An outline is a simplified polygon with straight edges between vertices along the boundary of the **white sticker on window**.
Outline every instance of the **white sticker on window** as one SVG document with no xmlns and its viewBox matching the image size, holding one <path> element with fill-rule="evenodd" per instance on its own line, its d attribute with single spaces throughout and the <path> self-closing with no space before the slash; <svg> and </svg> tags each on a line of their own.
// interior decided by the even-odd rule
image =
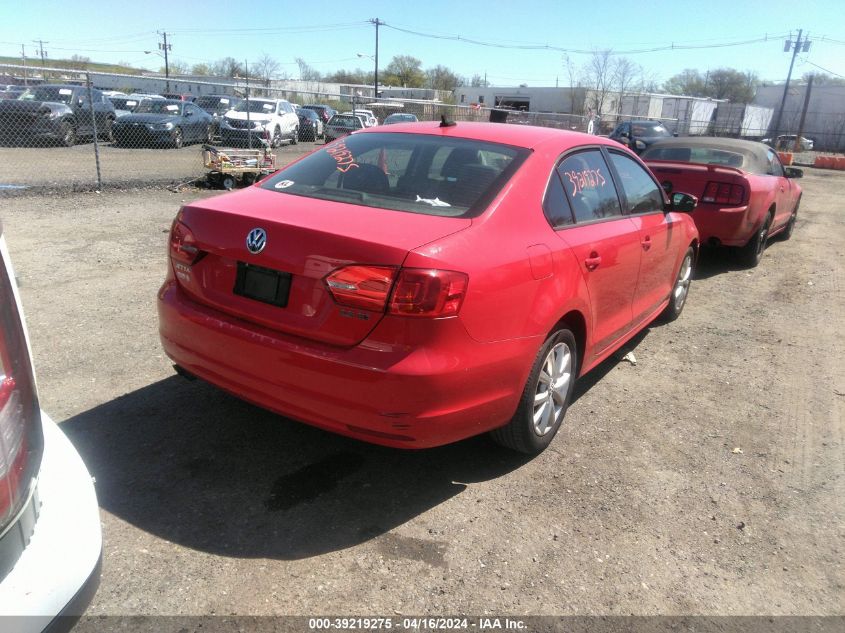
<svg viewBox="0 0 845 633">
<path fill-rule="evenodd" d="M 59 89 L 59 94 L 62 95 L 70 95 L 72 94 L 72 90 L 68 89 Z"/>
<path fill-rule="evenodd" d="M 221 98 L 220 101 L 221 104 L 229 104 L 230 102 L 230 100 L 228 99 Z"/>
<path fill-rule="evenodd" d="M 289 187 L 295 184 L 294 181 L 290 180 L 283 180 L 277 183 L 276 182 L 275 188 L 280 189 L 288 188 Z"/>
<path fill-rule="evenodd" d="M 127 101 L 126 104 L 128 106 L 135 106 L 137 105 L 137 101 Z"/>
<path fill-rule="evenodd" d="M 274 106 L 275 105 L 266 103 L 262 106 L 264 110 L 270 111 L 274 110 Z"/>
<path fill-rule="evenodd" d="M 167 105 L 165 107 L 167 111 L 176 112 L 179 110 L 179 106 L 175 105 Z"/>
</svg>

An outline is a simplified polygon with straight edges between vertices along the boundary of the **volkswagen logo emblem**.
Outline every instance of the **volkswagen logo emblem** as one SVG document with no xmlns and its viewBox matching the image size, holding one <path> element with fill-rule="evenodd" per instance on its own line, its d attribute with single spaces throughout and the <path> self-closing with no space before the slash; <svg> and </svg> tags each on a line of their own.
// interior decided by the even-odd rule
<svg viewBox="0 0 845 633">
<path fill-rule="evenodd" d="M 246 243 L 247 249 L 253 254 L 258 254 L 265 248 L 267 239 L 265 230 L 261 228 L 254 228 L 247 234 Z"/>
</svg>

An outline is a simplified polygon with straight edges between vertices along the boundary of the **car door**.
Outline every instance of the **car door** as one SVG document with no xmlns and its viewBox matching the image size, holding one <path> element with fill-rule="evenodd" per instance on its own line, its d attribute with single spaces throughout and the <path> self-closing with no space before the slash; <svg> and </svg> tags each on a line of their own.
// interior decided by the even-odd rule
<svg viewBox="0 0 845 633">
<path fill-rule="evenodd" d="M 71 102 L 77 128 L 77 134 L 80 136 L 87 136 L 92 134 L 92 106 L 88 97 L 87 90 L 83 88 L 74 88 Z"/>
<path fill-rule="evenodd" d="M 789 179 L 785 177 L 784 170 L 779 158 L 776 152 L 772 150 L 767 150 L 767 156 L 769 163 L 767 174 L 776 179 L 775 184 L 775 216 L 772 223 L 772 229 L 782 226 L 788 221 L 795 204 L 796 189 L 794 183 Z"/>
<path fill-rule="evenodd" d="M 202 111 L 196 106 L 190 103 L 185 103 L 183 107 L 191 130 L 191 139 L 197 141 L 201 141 L 205 140 L 206 134 L 206 121 Z"/>
<path fill-rule="evenodd" d="M 623 210 L 637 227 L 641 252 L 639 272 L 632 305 L 633 323 L 635 327 L 653 314 L 670 294 L 673 286 L 676 262 L 680 247 L 680 219 L 673 214 L 664 212 L 664 198 L 662 190 L 650 173 L 635 159 L 620 151 L 607 149 L 618 190 L 622 194 Z"/>
<path fill-rule="evenodd" d="M 600 149 L 596 147 L 578 151 L 565 157 L 559 164 L 552 178 L 559 178 L 560 188 L 550 189 L 548 196 L 564 196 L 559 205 L 571 208 L 571 223 L 560 223 L 557 235 L 573 255 L 580 270 L 589 294 L 591 316 L 592 347 L 585 352 L 587 362 L 601 353 L 630 330 L 632 323 L 632 301 L 639 271 L 641 246 L 638 229 L 631 219 L 623 215 L 619 198 L 607 163 Z"/>
</svg>

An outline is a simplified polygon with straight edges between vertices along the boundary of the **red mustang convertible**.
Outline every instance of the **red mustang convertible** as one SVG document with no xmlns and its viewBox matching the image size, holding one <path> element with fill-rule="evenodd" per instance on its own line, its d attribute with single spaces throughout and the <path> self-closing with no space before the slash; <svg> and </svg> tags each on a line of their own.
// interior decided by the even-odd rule
<svg viewBox="0 0 845 633">
<path fill-rule="evenodd" d="M 248 401 L 318 427 L 374 443 L 405 448 L 432 447 L 490 431 L 500 444 L 534 454 L 546 448 L 561 424 L 577 377 L 590 370 L 662 313 L 669 321 L 679 315 L 686 300 L 698 245 L 697 232 L 688 214 L 696 200 L 680 192 L 669 202 L 659 184 L 635 155 L 609 139 L 550 129 L 485 123 L 444 122 L 412 123 L 360 131 L 321 148 L 249 188 L 183 206 L 172 225 L 167 277 L 158 295 L 161 341 L 180 372 L 195 375 Z"/>
<path fill-rule="evenodd" d="M 780 234 L 783 239 L 789 239 L 793 232 L 801 196 L 801 187 L 792 180 L 803 176 L 801 169 L 782 166 L 776 152 L 762 143 L 735 139 L 686 137 L 659 141 L 650 146 L 641 156 L 669 192 L 675 189 L 692 193 L 700 198 L 697 208 L 691 215 L 699 231 L 701 242 L 708 245 L 738 247 L 740 258 L 748 266 L 756 266 L 761 260 L 769 237 Z"/>
</svg>

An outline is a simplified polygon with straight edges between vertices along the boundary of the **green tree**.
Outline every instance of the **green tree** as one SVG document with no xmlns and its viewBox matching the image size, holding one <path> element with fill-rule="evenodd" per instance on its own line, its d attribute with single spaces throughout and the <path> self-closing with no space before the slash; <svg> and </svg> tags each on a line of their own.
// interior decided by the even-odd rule
<svg viewBox="0 0 845 633">
<path fill-rule="evenodd" d="M 191 69 L 191 74 L 201 76 L 206 76 L 210 74 L 211 70 L 209 65 L 205 63 L 199 63 L 193 65 Z"/>
<path fill-rule="evenodd" d="M 422 61 L 410 55 L 398 55 L 393 57 L 391 61 L 385 68 L 385 84 L 390 85 L 395 85 L 407 87 L 423 87 L 425 83 L 425 75 L 422 70 Z"/>
<path fill-rule="evenodd" d="M 669 94 L 692 96 L 700 97 L 704 96 L 704 79 L 697 69 L 685 69 L 680 73 L 673 76 L 664 83 L 663 87 L 663 91 Z"/>
<path fill-rule="evenodd" d="M 215 76 L 232 78 L 238 76 L 244 76 L 244 69 L 243 65 L 232 57 L 226 57 L 216 61 L 211 66 L 211 74 Z"/>
<path fill-rule="evenodd" d="M 438 65 L 425 71 L 427 85 L 431 88 L 439 90 L 452 91 L 457 87 L 463 84 L 462 78 L 447 67 L 442 65 Z"/>
</svg>

